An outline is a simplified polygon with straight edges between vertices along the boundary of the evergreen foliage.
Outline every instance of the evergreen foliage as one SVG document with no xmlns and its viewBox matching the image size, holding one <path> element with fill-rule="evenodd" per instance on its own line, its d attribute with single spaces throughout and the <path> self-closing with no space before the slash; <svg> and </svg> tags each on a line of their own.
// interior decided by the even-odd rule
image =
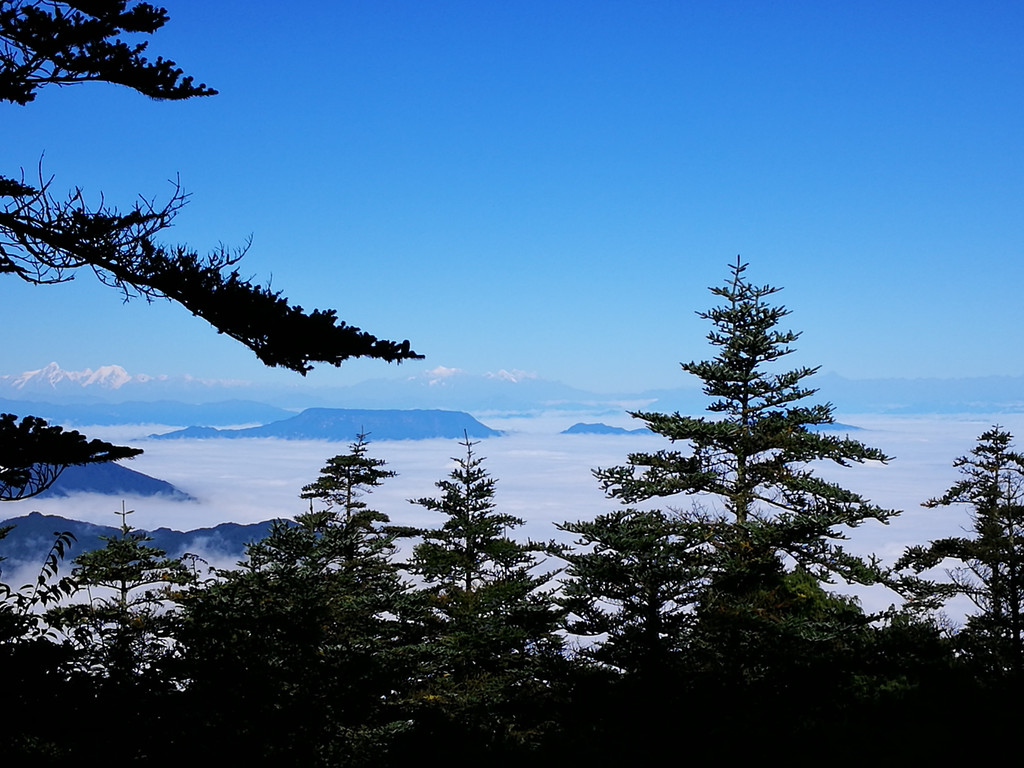
<svg viewBox="0 0 1024 768">
<path fill-rule="evenodd" d="M 35 100 L 37 90 L 47 85 L 70 85 L 90 81 L 103 81 L 127 86 L 153 99 L 184 99 L 217 94 L 203 83 L 198 85 L 171 61 L 158 57 L 153 62 L 144 57 L 149 42 L 130 45 L 122 41 L 121 34 L 151 34 L 168 22 L 167 10 L 146 3 L 128 2 L 124 0 L 91 0 L 87 2 L 51 2 L 16 0 L 3 0 L 0 4 L 0 99 L 23 105 Z"/>
<path fill-rule="evenodd" d="M 168 558 L 163 550 L 149 545 L 151 537 L 136 531 L 127 523 L 127 516 L 133 512 L 122 507 L 120 536 L 104 537 L 105 547 L 76 556 L 72 578 L 77 589 L 85 591 L 90 599 L 51 609 L 46 620 L 78 647 L 80 671 L 92 674 L 97 670 L 106 678 L 121 686 L 134 686 L 162 668 L 172 650 L 178 616 L 166 606 L 177 601 L 181 590 L 195 583 L 195 574 L 181 558 Z"/>
<path fill-rule="evenodd" d="M 426 611 L 423 684 L 409 696 L 410 709 L 427 732 L 442 733 L 458 724 L 464 757 L 468 759 L 479 750 L 515 750 L 532 746 L 548 726 L 545 703 L 552 693 L 541 671 L 558 662 L 562 641 L 557 631 L 559 616 L 545 588 L 553 574 L 536 572 L 541 545 L 517 542 L 507 532 L 524 524 L 520 518 L 498 511 L 494 502 L 495 483 L 473 450 L 477 443 L 464 438 L 465 456 L 453 459 L 456 464 L 449 477 L 436 483 L 441 496 L 410 501 L 446 517 L 440 528 L 419 530 L 422 541 L 416 545 L 406 569 L 426 582 L 418 595 Z"/>
<path fill-rule="evenodd" d="M 834 421 L 832 405 L 803 403 L 816 392 L 803 384 L 818 369 L 804 367 L 780 373 L 769 372 L 769 366 L 787 355 L 800 334 L 776 328 L 789 311 L 765 301 L 780 289 L 750 284 L 745 275 L 746 267 L 737 257 L 726 285 L 710 289 L 724 304 L 698 315 L 713 324 L 707 340 L 719 351 L 712 360 L 681 364 L 684 371 L 702 379 L 704 391 L 712 400 L 707 410 L 722 417 L 713 419 L 672 414 L 633 412 L 649 429 L 687 447 L 689 451 L 671 450 L 630 455 L 628 466 L 595 470 L 595 475 L 608 495 L 628 503 L 681 494 L 705 498 L 695 509 L 680 513 L 695 526 L 700 546 L 720 562 L 709 596 L 761 589 L 767 580 L 780 578 L 786 563 L 793 563 L 822 582 L 838 576 L 851 583 L 876 584 L 884 575 L 876 564 L 847 553 L 838 542 L 846 536 L 841 529 L 855 527 L 868 520 L 887 521 L 898 512 L 874 506 L 859 495 L 816 476 L 810 463 L 825 460 L 842 466 L 869 461 L 887 462 L 889 456 L 854 440 L 815 430 Z"/>
<path fill-rule="evenodd" d="M 952 559 L 960 564 L 946 570 L 950 583 L 933 584 L 934 593 L 944 599 L 957 595 L 966 596 L 979 612 L 970 617 L 960 639 L 966 650 L 990 667 L 990 672 L 999 675 L 1009 672 L 1015 679 L 1024 674 L 1024 456 L 1013 450 L 1011 434 L 998 426 L 994 426 L 981 435 L 969 455 L 957 458 L 954 463 L 963 477 L 942 495 L 924 502 L 924 506 L 932 508 L 963 504 L 969 508 L 971 536 L 942 538 L 924 546 L 915 546 L 908 549 L 896 566 L 920 573 Z"/>
<path fill-rule="evenodd" d="M 625 673 L 651 678 L 665 676 L 673 666 L 678 666 L 686 632 L 693 620 L 691 608 L 707 575 L 702 554 L 694 544 L 689 525 L 681 519 L 658 510 L 639 510 L 630 508 L 597 516 L 594 520 L 559 524 L 557 529 L 577 535 L 576 548 L 563 547 L 557 552 L 568 564 L 559 602 L 569 612 L 565 628 L 572 634 L 589 638 L 582 655 Z"/>
<path fill-rule="evenodd" d="M 0 414 L 0 501 L 17 500 L 37 495 L 51 486 L 67 466 L 113 461 L 135 457 L 143 452 L 139 449 L 118 446 L 96 439 L 88 440 L 78 432 L 51 425 L 37 417 L 23 417 L 19 423 L 14 414 Z"/>
<path fill-rule="evenodd" d="M 7 273 L 37 286 L 70 280 L 81 271 L 91 271 L 102 282 L 120 290 L 124 298 L 169 298 L 252 350 L 267 366 L 281 366 L 305 375 L 316 361 L 338 366 L 351 357 L 372 357 L 394 362 L 419 357 L 406 342 L 382 340 L 340 320 L 332 309 L 307 312 L 278 292 L 243 279 L 235 266 L 247 250 L 219 247 L 206 257 L 187 247 L 157 244 L 155 237 L 170 226 L 188 198 L 177 182 L 168 202 L 160 205 L 143 198 L 125 213 L 103 203 L 91 208 L 80 187 L 63 197 L 50 192 L 52 181 L 40 169 L 36 183 L 0 175 L 0 276 Z M 146 58 L 148 41 L 127 44 L 120 35 L 152 35 L 168 21 L 167 11 L 148 3 L 123 0 L 96 0 L 72 2 L 0 0 L 0 101 L 23 105 L 33 102 L 40 87 L 99 81 L 123 85 L 157 100 L 177 100 L 215 95 L 216 91 L 186 75 L 172 60 Z M 127 458 L 141 452 L 96 441 L 73 445 L 72 434 L 62 437 L 39 419 L 26 419 L 16 428 L 8 414 L 0 427 L 0 500 L 29 497 L 46 489 L 67 465 Z"/>
<path fill-rule="evenodd" d="M 144 199 L 125 214 L 103 204 L 91 209 L 80 187 L 63 198 L 50 193 L 51 181 L 41 171 L 35 185 L 22 178 L 0 177 L 0 271 L 37 285 L 71 280 L 79 269 L 91 270 L 102 282 L 120 289 L 125 299 L 135 297 L 172 299 L 249 348 L 268 366 L 281 366 L 305 374 L 316 361 L 337 366 L 350 357 L 373 357 L 393 362 L 420 357 L 404 342 L 385 341 L 338 320 L 334 309 L 306 312 L 275 291 L 243 279 L 235 266 L 247 249 L 231 250 L 221 246 L 206 257 L 185 246 L 163 246 L 153 238 L 170 225 L 188 198 L 177 183 L 167 204 L 159 205 Z M 88 3 L 0 0 L 0 99 L 23 105 L 32 101 L 41 86 L 100 81 L 124 85 L 157 100 L 177 100 L 215 95 L 216 91 L 185 76 L 172 60 L 146 58 L 147 40 L 130 46 L 118 36 L 123 32 L 147 35 L 159 30 L 169 19 L 165 10 L 148 4 L 123 0 L 94 0 Z"/>
<path fill-rule="evenodd" d="M 332 526 L 332 530 L 348 541 L 342 552 L 348 568 L 359 558 L 369 558 L 375 562 L 394 553 L 393 543 L 398 531 L 380 527 L 389 523 L 389 516 L 370 508 L 362 498 L 385 481 L 396 476 L 395 472 L 384 469 L 387 462 L 367 455 L 368 445 L 365 433 L 360 433 L 347 454 L 338 455 L 328 460 L 316 481 L 303 487 L 300 497 L 311 501 L 310 512 L 314 512 L 312 500 L 318 500 L 326 506 L 325 514 Z"/>
<path fill-rule="evenodd" d="M 185 623 L 182 631 L 197 738 L 218 740 L 223 759 L 279 760 L 305 765 L 372 764 L 373 756 L 383 756 L 394 733 L 404 727 L 393 715 L 395 693 L 409 674 L 401 650 L 408 642 L 406 588 L 391 557 L 398 532 L 387 527 L 388 517 L 367 507 L 360 496 L 396 473 L 383 469 L 384 462 L 366 455 L 365 435 L 360 435 L 347 454 L 330 459 L 316 482 L 304 487 L 302 497 L 327 502 L 327 508 L 298 515 L 294 523 L 279 520 L 266 538 L 247 547 L 248 558 L 239 569 L 219 571 L 215 580 L 185 598 Z"/>
<path fill-rule="evenodd" d="M 51 704 L 61 712 L 64 724 L 59 731 L 27 724 L 34 737 L 21 748 L 29 754 L 48 751 L 66 758 L 99 758 L 95 735 L 109 726 L 110 713 L 116 713 L 120 737 L 104 744 L 103 757 L 121 765 L 133 761 L 151 762 L 163 756 L 175 739 L 173 708 L 169 704 L 180 689 L 181 680 L 176 675 L 178 616 L 175 606 L 181 590 L 195 583 L 195 573 L 181 558 L 168 558 L 163 550 L 149 545 L 150 538 L 132 528 L 126 520 L 131 512 L 122 508 L 120 535 L 105 538 L 105 547 L 78 555 L 69 581 L 80 598 L 48 609 L 43 618 L 56 641 L 60 659 L 51 669 L 52 681 L 61 681 L 52 693 Z M 39 696 L 28 680 L 14 689 L 27 697 Z"/>
<path fill-rule="evenodd" d="M 712 324 L 708 339 L 717 352 L 713 359 L 682 364 L 682 369 L 701 379 L 713 418 L 634 411 L 649 429 L 682 447 L 629 455 L 627 465 L 593 471 L 605 493 L 627 505 L 663 498 L 691 497 L 689 508 L 671 507 L 669 514 L 631 509 L 587 523 L 563 524 L 563 530 L 582 534 L 577 546 L 590 548 L 564 555 L 569 562 L 566 598 L 574 616 L 568 628 L 590 634 L 604 628 L 609 638 L 586 654 L 619 667 L 638 697 L 675 696 L 687 689 L 714 710 L 738 699 L 775 715 L 803 702 L 827 678 L 829 702 L 849 698 L 856 687 L 870 620 L 853 599 L 830 594 L 821 586 L 838 580 L 869 585 L 893 580 L 874 558 L 864 560 L 841 547 L 847 530 L 869 520 L 885 522 L 895 514 L 815 474 L 814 463 L 828 460 L 839 465 L 890 460 L 883 452 L 818 429 L 834 422 L 831 404 L 807 404 L 816 391 L 805 383 L 818 369 L 803 367 L 777 373 L 772 367 L 789 354 L 799 334 L 778 327 L 789 311 L 768 301 L 779 289 L 750 283 L 745 264 L 736 258 L 725 285 L 710 289 L 723 303 L 698 315 Z M 656 730 L 664 725 L 660 714 L 646 711 L 642 717 Z M 686 716 L 713 728 L 703 715 L 680 702 Z M 806 723 L 827 721 L 831 714 L 806 712 Z M 772 716 L 762 719 L 765 730 L 787 727 Z M 845 654 L 851 665 L 835 664 Z"/>
</svg>

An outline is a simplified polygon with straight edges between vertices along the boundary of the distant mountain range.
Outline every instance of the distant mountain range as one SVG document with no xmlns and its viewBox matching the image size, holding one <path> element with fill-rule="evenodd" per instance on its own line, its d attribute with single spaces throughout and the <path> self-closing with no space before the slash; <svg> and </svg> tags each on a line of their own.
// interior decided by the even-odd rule
<svg viewBox="0 0 1024 768">
<path fill-rule="evenodd" d="M 191 400 L 190 395 L 200 394 L 202 400 L 217 399 L 234 399 L 249 389 L 250 385 L 245 381 L 199 379 L 194 377 L 140 374 L 130 374 L 120 365 L 107 365 L 81 371 L 68 371 L 61 368 L 58 363 L 52 362 L 40 369 L 14 374 L 0 375 L 0 395 L 25 400 L 49 399 L 92 400 L 160 399 Z"/>
<path fill-rule="evenodd" d="M 56 532 L 71 532 L 76 540 L 67 554 L 69 560 L 78 555 L 105 546 L 101 537 L 118 537 L 121 529 L 114 526 L 104 526 L 33 512 L 28 515 L 0 521 L 0 527 L 15 526 L 0 542 L 0 569 L 9 570 L 26 566 L 41 565 L 54 542 Z M 171 557 L 178 557 L 188 552 L 209 559 L 238 561 L 243 558 L 247 543 L 264 538 L 272 525 L 271 521 L 246 525 L 227 522 L 213 527 L 180 532 L 165 527 L 147 533 L 153 540 L 150 545 L 163 550 Z"/>
<path fill-rule="evenodd" d="M 197 404 L 163 400 L 150 402 L 56 404 L 47 402 L 27 402 L 0 398 L 0 412 L 37 416 L 68 427 L 91 425 L 148 424 L 177 425 L 200 424 L 208 426 L 224 426 L 267 423 L 292 416 L 293 412 L 259 402 L 236 400 Z"/>
<path fill-rule="evenodd" d="M 649 429 L 645 428 L 627 429 L 620 427 L 615 427 L 600 423 L 577 423 L 567 429 L 562 431 L 561 434 L 614 434 L 618 435 L 627 434 L 653 434 Z"/>
<path fill-rule="evenodd" d="M 159 496 L 178 501 L 195 501 L 193 497 L 167 482 L 111 462 L 67 467 L 47 490 L 39 494 L 38 498 L 63 497 L 78 493 L 93 493 L 120 496 L 126 495 L 148 497 Z"/>
<path fill-rule="evenodd" d="M 635 409 L 700 414 L 707 407 L 707 399 L 693 380 L 681 376 L 679 388 L 610 394 L 598 394 L 521 372 L 504 370 L 479 375 L 441 366 L 406 377 L 370 380 L 339 387 L 273 386 L 226 379 L 199 379 L 195 377 L 131 374 L 117 364 L 81 371 L 65 371 L 55 362 L 37 370 L 0 376 L 0 408 L 17 413 L 32 412 L 45 407 L 51 412 L 35 414 L 59 421 L 84 424 L 141 423 L 197 424 L 207 426 L 266 422 L 276 417 L 256 410 L 268 403 L 294 410 L 311 407 L 382 409 L 411 408 L 530 414 L 549 410 L 576 411 L 599 416 Z M 1024 412 L 1024 377 L 997 376 L 953 379 L 848 379 L 824 372 L 810 380 L 819 390 L 817 399 L 834 403 L 840 412 L 891 414 Z M 209 412 L 189 418 L 184 403 L 216 403 L 225 416 Z M 93 409 L 85 412 L 56 410 L 72 404 Z M 121 402 L 114 411 L 103 411 L 101 403 Z M 37 407 L 24 401 L 40 401 Z"/>
<path fill-rule="evenodd" d="M 312 408 L 292 417 L 261 426 L 241 429 L 219 429 L 196 426 L 167 433 L 149 435 L 155 439 L 262 438 L 269 437 L 292 440 L 354 441 L 359 433 L 369 434 L 375 440 L 408 440 L 463 437 L 478 438 L 500 436 L 502 432 L 489 428 L 464 412 L 433 410 L 364 410 Z"/>
<path fill-rule="evenodd" d="M 651 430 L 644 428 L 628 429 L 610 426 L 602 423 L 577 423 L 565 430 L 560 434 L 596 434 L 619 435 L 654 434 Z M 815 432 L 830 431 L 841 431 L 845 432 L 858 430 L 862 428 L 837 422 L 832 424 L 812 426 L 808 429 Z"/>
</svg>

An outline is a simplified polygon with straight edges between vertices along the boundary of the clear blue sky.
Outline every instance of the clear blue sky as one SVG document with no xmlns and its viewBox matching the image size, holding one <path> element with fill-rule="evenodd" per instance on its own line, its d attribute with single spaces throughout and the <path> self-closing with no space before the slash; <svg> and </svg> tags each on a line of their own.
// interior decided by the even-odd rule
<svg viewBox="0 0 1024 768">
<path fill-rule="evenodd" d="M 478 372 L 512 367 L 599 391 L 683 384 L 678 362 L 706 357 L 705 326 L 693 313 L 714 301 L 705 288 L 726 278 L 726 264 L 741 253 L 755 281 L 782 285 L 791 327 L 804 332 L 793 360 L 854 378 L 1024 374 L 1024 6 L 1008 2 L 385 2 L 220 0 L 204 3 L 167 0 L 171 20 L 150 45 L 222 94 L 184 103 L 156 103 L 128 90 L 99 84 L 44 91 L 33 106 L 3 106 L 3 173 L 42 164 L 57 190 L 75 186 L 127 207 L 139 193 L 161 199 L 176 175 L 193 198 L 165 239 L 201 248 L 254 241 L 241 269 L 307 307 L 336 307 L 343 319 L 383 337 L 410 339 L 427 361 L 399 368 L 369 361 L 313 372 L 313 383 L 342 383 L 443 365 Z M 118 363 L 132 372 L 285 380 L 296 374 L 263 370 L 251 353 L 174 305 L 121 304 L 116 292 L 83 275 L 71 285 L 40 288 L 1 278 L 0 315 L 6 341 L 0 374 L 38 368 L 53 359 L 69 370 Z"/>
</svg>

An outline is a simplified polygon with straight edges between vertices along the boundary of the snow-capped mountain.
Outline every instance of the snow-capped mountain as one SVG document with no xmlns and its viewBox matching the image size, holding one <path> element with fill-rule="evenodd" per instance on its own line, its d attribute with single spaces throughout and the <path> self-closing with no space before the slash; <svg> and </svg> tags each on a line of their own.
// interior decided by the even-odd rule
<svg viewBox="0 0 1024 768">
<path fill-rule="evenodd" d="M 46 402 L 52 404 L 170 400 L 195 403 L 234 400 L 260 401 L 290 408 L 333 407 L 383 409 L 406 408 L 491 411 L 530 410 L 559 407 L 592 409 L 595 403 L 623 410 L 616 397 L 598 395 L 541 378 L 533 373 L 512 369 L 476 374 L 452 367 L 437 366 L 410 376 L 368 380 L 347 385 L 313 386 L 304 381 L 285 386 L 254 383 L 232 380 L 206 380 L 188 376 L 131 374 L 121 366 L 111 365 L 80 371 L 66 371 L 54 362 L 40 369 L 13 375 L 0 375 L 0 399 Z"/>
<path fill-rule="evenodd" d="M 121 400 L 132 399 L 149 399 L 187 391 L 239 389 L 246 386 L 246 382 L 219 380 L 202 380 L 187 375 L 179 376 L 131 374 L 119 365 L 108 365 L 76 371 L 65 370 L 56 362 L 52 362 L 42 368 L 15 374 L 0 375 L 0 398 L 4 396 L 21 399 L 38 399 L 54 397 L 86 397 L 107 400 L 114 398 Z"/>
<path fill-rule="evenodd" d="M 9 389 L 24 393 L 40 391 L 54 391 L 74 389 L 96 388 L 108 390 L 117 390 L 131 383 L 144 383 L 155 380 L 166 379 L 167 377 L 153 377 L 145 374 L 131 375 L 120 365 L 109 365 L 101 366 L 94 370 L 90 368 L 80 371 L 68 371 L 61 368 L 58 363 L 52 362 L 42 368 L 15 375 L 0 375 L 0 389 Z"/>
<path fill-rule="evenodd" d="M 132 381 L 148 381 L 151 377 L 143 375 L 134 377 L 130 375 L 120 366 L 115 365 L 101 366 L 95 370 L 88 368 L 83 371 L 65 371 L 54 361 L 40 369 L 24 372 L 16 376 L 0 376 L 0 383 L 18 391 L 46 389 L 54 390 L 66 387 L 85 387 L 96 386 L 108 389 L 117 389 Z"/>
<path fill-rule="evenodd" d="M 345 385 L 315 386 L 304 379 L 288 385 L 164 375 L 131 374 L 117 364 L 66 372 L 54 361 L 40 369 L 17 374 L 0 375 L 0 400 L 43 402 L 54 405 L 170 401 L 193 404 L 243 400 L 294 410 L 312 407 L 380 409 L 443 409 L 475 413 L 528 413 L 551 410 L 586 412 L 588 418 L 611 414 L 620 415 L 627 410 L 677 411 L 696 414 L 707 408 L 707 399 L 693 381 L 682 381 L 679 388 L 612 394 L 596 393 L 542 378 L 536 374 L 511 368 L 481 374 L 439 365 L 406 376 L 365 380 Z M 1024 411 L 1024 377 L 988 377 L 953 379 L 878 379 L 849 380 L 832 373 L 822 373 L 815 380 L 820 400 L 833 402 L 844 413 L 987 413 Z M 18 414 L 27 409 L 4 405 Z M 241 421 L 265 421 L 266 415 Z M 106 420 L 89 423 L 113 423 Z"/>
</svg>

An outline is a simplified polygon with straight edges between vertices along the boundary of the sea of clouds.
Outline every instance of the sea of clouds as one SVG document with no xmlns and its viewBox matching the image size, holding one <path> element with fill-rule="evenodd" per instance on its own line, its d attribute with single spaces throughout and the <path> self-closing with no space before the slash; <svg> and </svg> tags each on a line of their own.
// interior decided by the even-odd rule
<svg viewBox="0 0 1024 768">
<path fill-rule="evenodd" d="M 146 451 L 126 466 L 170 482 L 198 499 L 194 502 L 178 502 L 155 498 L 126 498 L 135 528 L 188 530 L 230 522 L 246 523 L 297 515 L 308 507 L 298 496 L 302 486 L 314 481 L 327 458 L 347 451 L 344 443 L 263 439 L 155 441 L 143 437 L 162 429 L 146 426 L 82 429 L 90 436 L 123 441 Z M 901 417 L 843 414 L 837 420 L 860 428 L 849 435 L 894 457 L 891 463 L 858 465 L 846 468 L 824 463 L 816 468 L 819 474 L 867 497 L 876 505 L 904 511 L 888 525 L 869 522 L 850 533 L 849 549 L 860 554 L 875 554 L 892 563 L 908 546 L 944 536 L 960 535 L 970 523 L 964 508 L 923 509 L 921 502 L 942 493 L 960 478 L 952 460 L 969 452 L 979 435 L 995 423 L 1024 437 L 1024 415 Z M 555 528 L 555 523 L 591 518 L 618 506 L 603 495 L 591 473 L 593 468 L 624 464 L 629 452 L 665 449 L 668 441 L 657 435 L 559 435 L 572 421 L 557 413 L 539 418 L 485 418 L 487 425 L 508 431 L 507 435 L 480 441 L 474 449 L 497 482 L 495 501 L 500 508 L 527 521 L 515 534 L 520 538 L 570 540 Z M 435 481 L 446 477 L 465 450 L 453 440 L 371 441 L 369 455 L 384 459 L 398 475 L 373 492 L 366 500 L 398 524 L 428 527 L 440 524 L 439 516 L 407 501 L 436 495 Z M 108 525 L 117 525 L 122 499 L 84 494 L 68 498 L 32 499 L 2 505 L 3 517 L 14 517 L 34 511 Z M 859 595 L 867 608 L 881 608 L 894 600 L 892 594 L 838 586 Z M 646 505 L 684 509 L 692 500 L 680 497 Z M 623 418 L 621 426 L 636 426 Z"/>
</svg>

